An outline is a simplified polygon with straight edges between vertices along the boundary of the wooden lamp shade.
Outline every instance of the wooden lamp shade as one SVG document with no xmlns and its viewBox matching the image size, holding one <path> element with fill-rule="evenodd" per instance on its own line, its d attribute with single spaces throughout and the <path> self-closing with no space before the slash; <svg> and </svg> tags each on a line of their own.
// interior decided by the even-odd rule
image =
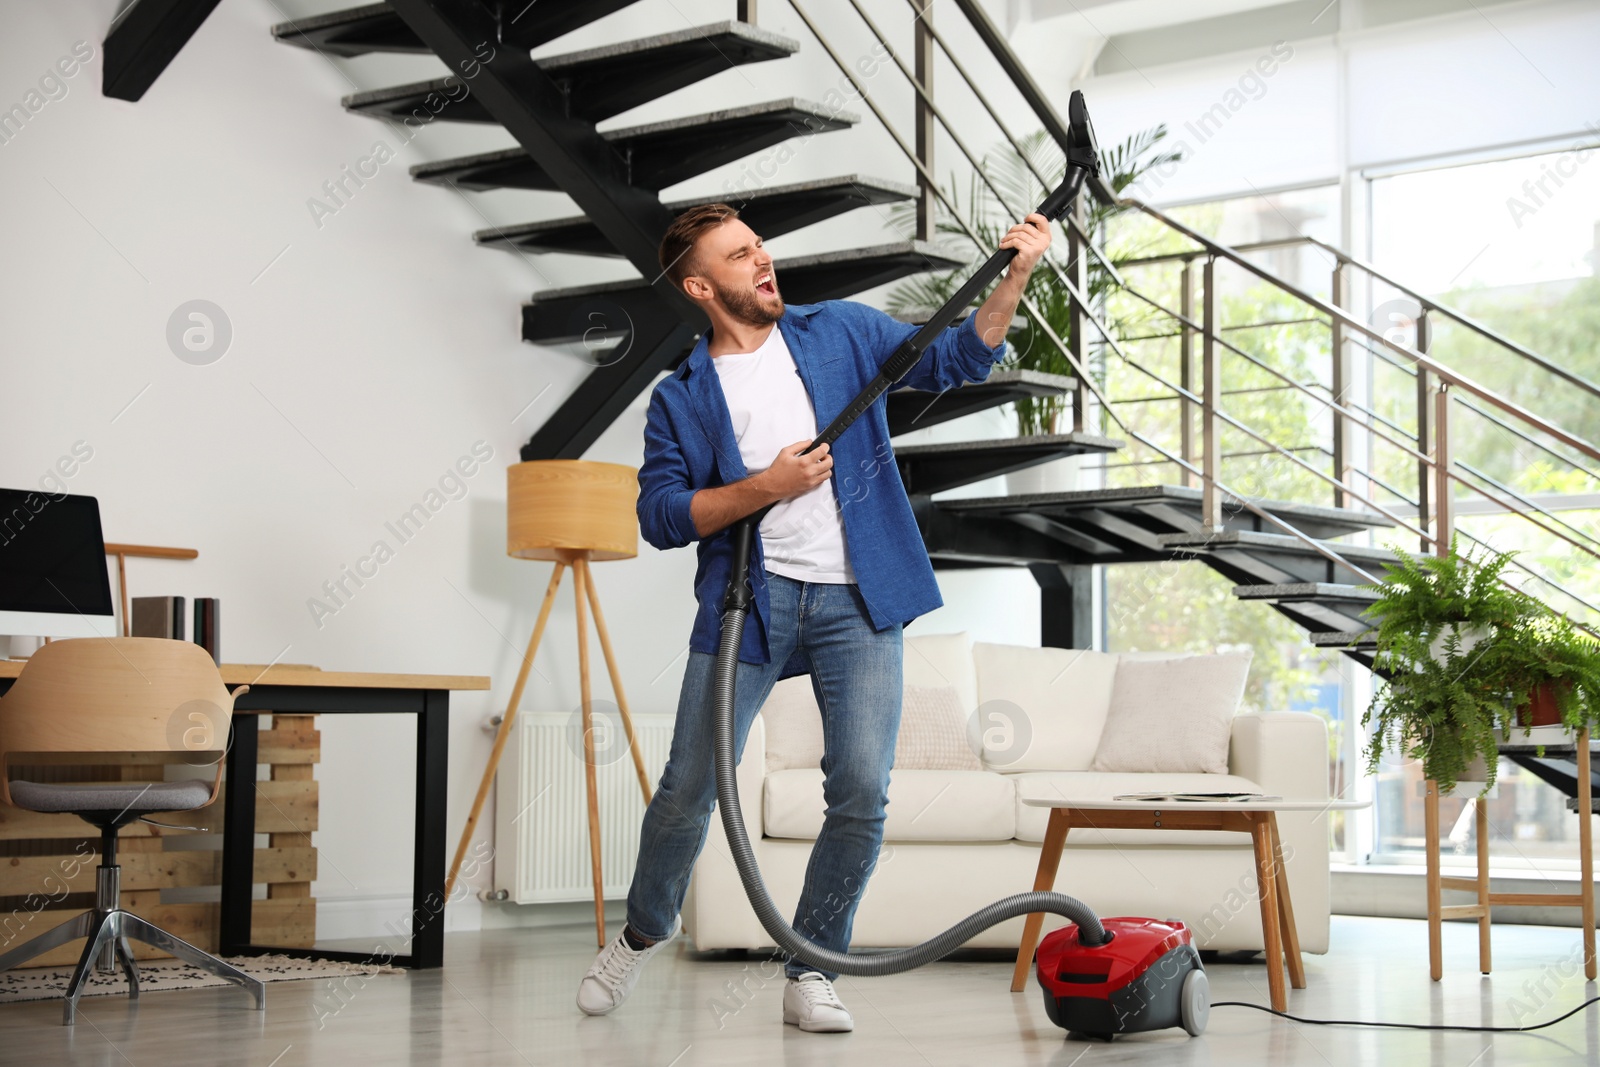
<svg viewBox="0 0 1600 1067">
<path fill-rule="evenodd" d="M 520 558 L 568 562 L 579 556 L 595 561 L 632 558 L 637 555 L 638 529 L 635 507 L 638 494 L 637 470 L 626 465 L 580 460 L 537 460 L 514 464 L 508 468 L 508 555 Z"/>
</svg>

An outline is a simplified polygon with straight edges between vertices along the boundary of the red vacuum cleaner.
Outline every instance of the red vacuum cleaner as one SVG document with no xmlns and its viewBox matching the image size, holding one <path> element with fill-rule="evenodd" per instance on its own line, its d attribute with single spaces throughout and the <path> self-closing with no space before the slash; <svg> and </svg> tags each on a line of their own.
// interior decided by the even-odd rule
<svg viewBox="0 0 1600 1067">
<path fill-rule="evenodd" d="M 1195 1037 L 1206 1027 L 1210 1006 L 1209 983 L 1187 926 L 1178 920 L 1119 917 L 1100 920 L 1109 939 L 1099 944 L 1085 944 L 1075 923 L 1046 935 L 1036 952 L 1036 972 L 1051 1022 L 1081 1037 L 1109 1040 L 1116 1035 L 1180 1027 Z"/>
</svg>

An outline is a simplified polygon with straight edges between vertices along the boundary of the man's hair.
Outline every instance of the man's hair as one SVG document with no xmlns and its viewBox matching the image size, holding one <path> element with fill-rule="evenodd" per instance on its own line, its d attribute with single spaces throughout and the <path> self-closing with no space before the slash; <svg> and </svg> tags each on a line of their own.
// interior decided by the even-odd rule
<svg viewBox="0 0 1600 1067">
<path fill-rule="evenodd" d="M 676 217 L 663 236 L 659 248 L 659 260 L 662 270 L 675 287 L 681 287 L 685 278 L 694 272 L 692 251 L 699 238 L 709 230 L 738 217 L 738 210 L 725 203 L 712 203 L 691 208 Z"/>
</svg>

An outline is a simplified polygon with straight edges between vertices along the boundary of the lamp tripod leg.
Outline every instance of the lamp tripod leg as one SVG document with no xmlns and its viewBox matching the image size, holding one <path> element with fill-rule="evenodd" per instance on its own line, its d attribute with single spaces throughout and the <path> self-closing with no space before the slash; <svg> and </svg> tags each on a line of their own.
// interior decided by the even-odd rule
<svg viewBox="0 0 1600 1067">
<path fill-rule="evenodd" d="M 593 732 L 592 703 L 585 612 L 587 577 L 586 561 L 580 558 L 574 562 L 574 576 L 582 722 L 591 863 L 596 920 L 597 947 L 604 948 L 606 941 L 606 925 L 604 909 L 604 890 L 594 737 Z"/>
<path fill-rule="evenodd" d="M 602 652 L 604 656 L 626 738 L 633 761 L 645 804 L 649 805 L 652 799 L 652 791 L 640 747 L 636 739 L 633 722 L 624 693 L 620 674 L 604 620 L 597 592 L 586 559 L 580 559 L 574 563 L 575 569 L 581 567 L 588 601 L 591 606 Z"/>
<path fill-rule="evenodd" d="M 496 775 L 499 762 L 513 726 L 531 668 L 558 590 L 566 563 L 556 561 L 536 622 L 523 658 L 506 713 L 502 718 L 490 756 L 451 865 L 445 888 L 445 901 L 450 899 L 470 842 Z"/>
</svg>

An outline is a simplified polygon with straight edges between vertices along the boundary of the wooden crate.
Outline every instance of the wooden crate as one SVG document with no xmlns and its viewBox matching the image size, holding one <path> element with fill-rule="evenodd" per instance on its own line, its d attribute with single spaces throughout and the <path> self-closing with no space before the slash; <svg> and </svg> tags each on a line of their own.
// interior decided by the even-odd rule
<svg viewBox="0 0 1600 1067">
<path fill-rule="evenodd" d="M 312 773 L 320 758 L 320 735 L 313 715 L 277 715 L 259 735 L 259 760 L 270 767 L 270 777 L 257 783 L 256 831 L 268 835 L 268 845 L 255 849 L 255 882 L 267 885 L 267 899 L 253 902 L 253 943 L 309 948 L 315 940 L 316 909 L 310 883 L 317 877 L 317 854 L 312 841 L 318 818 L 318 785 Z M 93 906 L 100 835 L 77 816 L 40 814 L 0 804 L 0 951 L 6 951 Z M 118 841 L 122 906 L 203 949 L 217 950 L 220 906 L 218 902 L 162 903 L 162 889 L 220 886 L 220 836 L 207 848 L 193 848 L 196 833 L 137 822 L 122 829 Z M 95 766 L 54 764 L 14 767 L 11 777 L 50 780 L 156 781 L 165 774 L 157 756 L 128 753 L 97 757 Z M 155 815 L 159 821 L 201 828 L 220 835 L 225 810 L 221 794 L 212 806 L 192 812 Z M 83 948 L 80 940 L 39 957 L 32 966 L 75 964 Z M 136 958 L 158 958 L 166 954 L 132 941 Z"/>
</svg>

